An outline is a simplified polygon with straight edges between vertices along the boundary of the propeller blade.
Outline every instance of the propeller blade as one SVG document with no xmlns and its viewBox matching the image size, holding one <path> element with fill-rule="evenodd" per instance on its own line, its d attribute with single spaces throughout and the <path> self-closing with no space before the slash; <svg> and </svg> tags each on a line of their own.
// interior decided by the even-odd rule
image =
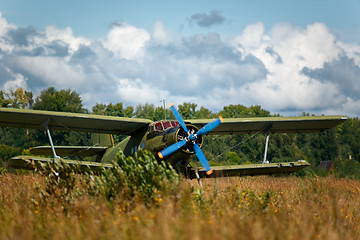
<svg viewBox="0 0 360 240">
<path fill-rule="evenodd" d="M 213 172 L 212 169 L 210 167 L 209 163 L 206 158 L 204 154 L 198 145 L 199 144 L 194 143 L 193 145 L 195 153 L 198 159 L 202 165 L 205 170 L 207 175 L 213 174 L 211 173 Z"/>
<path fill-rule="evenodd" d="M 169 106 L 170 109 L 173 113 L 175 117 L 178 121 L 180 125 L 185 132 L 188 132 L 188 130 L 184 121 L 182 117 L 175 107 L 173 103 L 170 103 Z"/>
<path fill-rule="evenodd" d="M 161 159 L 167 156 L 176 151 L 185 145 L 188 142 L 185 140 L 181 140 L 183 141 L 177 142 L 175 143 L 166 148 L 160 152 L 158 152 L 158 155 Z"/>
<path fill-rule="evenodd" d="M 211 122 L 207 124 L 199 130 L 196 134 L 199 136 L 200 136 L 209 132 L 215 128 L 223 122 L 223 119 L 220 115 L 218 118 Z"/>
</svg>

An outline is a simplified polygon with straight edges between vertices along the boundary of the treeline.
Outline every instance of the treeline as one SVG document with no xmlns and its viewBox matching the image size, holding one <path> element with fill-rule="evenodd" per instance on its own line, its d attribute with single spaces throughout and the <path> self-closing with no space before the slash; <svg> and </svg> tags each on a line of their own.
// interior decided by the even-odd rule
<svg viewBox="0 0 360 240">
<path fill-rule="evenodd" d="M 334 129 L 322 133 L 302 134 L 272 134 L 269 141 L 268 158 L 271 162 L 286 161 L 292 161 L 302 159 L 309 161 L 311 166 L 306 173 L 327 174 L 327 170 L 319 166 L 322 161 L 332 161 L 334 168 L 334 173 L 340 176 L 360 177 L 360 122 L 358 118 L 350 118 L 348 121 Z M 24 91 L 21 87 L 7 94 L 0 90 L 0 106 L 6 107 L 41 110 L 99 114 L 105 114 L 111 116 L 143 118 L 157 120 L 174 118 L 169 110 L 149 104 L 125 107 L 123 103 L 97 104 L 90 110 L 84 108 L 79 94 L 69 89 L 60 91 L 52 87 L 42 91 L 40 95 L 34 99 L 32 92 Z M 255 135 L 213 136 L 205 136 L 203 150 L 212 165 L 258 163 L 262 162 L 264 151 L 265 137 L 262 133 Z M 40 145 L 48 145 L 48 140 L 44 131 L 29 129 L 0 128 L 0 161 L 5 162 L 11 157 L 22 153 L 26 153 L 30 147 Z M 184 103 L 176 107 L 185 119 L 214 118 L 219 115 L 225 118 L 248 117 L 268 117 L 280 115 L 271 115 L 269 111 L 263 109 L 259 106 L 246 107 L 240 104 L 226 106 L 219 112 L 213 112 L 194 103 Z M 87 133 L 53 131 L 52 136 L 56 145 L 91 145 L 91 136 Z M 124 136 L 115 136 L 116 141 L 121 141 Z M 309 115 L 307 112 L 301 115 Z"/>
</svg>

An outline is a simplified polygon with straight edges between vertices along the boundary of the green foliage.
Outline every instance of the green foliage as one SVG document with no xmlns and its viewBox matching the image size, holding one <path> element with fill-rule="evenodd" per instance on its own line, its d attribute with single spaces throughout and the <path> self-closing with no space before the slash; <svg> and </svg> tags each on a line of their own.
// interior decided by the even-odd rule
<svg viewBox="0 0 360 240">
<path fill-rule="evenodd" d="M 360 121 L 358 117 L 354 118 L 349 119 L 343 124 L 338 127 L 337 135 L 338 139 L 341 144 L 340 145 L 341 158 L 344 159 L 352 158 L 360 162 Z"/>
<path fill-rule="evenodd" d="M 45 176 L 45 184 L 44 188 L 37 186 L 39 194 L 39 203 L 45 206 L 49 204 L 52 205 L 57 204 L 49 201 L 54 200 L 61 203 L 63 211 L 67 212 L 71 206 L 78 195 L 78 191 L 76 187 L 77 175 L 76 173 L 79 172 L 79 167 L 75 165 L 70 165 L 65 163 L 61 161 L 60 163 L 52 163 L 46 162 L 46 164 L 41 164 L 37 170 L 43 175 Z"/>
<path fill-rule="evenodd" d="M 22 149 L 20 148 L 9 146 L 2 144 L 0 144 L 0 167 L 5 167 L 6 165 L 6 161 L 7 163 L 9 159 L 17 155 L 20 155 L 22 151 Z"/>
<path fill-rule="evenodd" d="M 215 118 L 219 115 L 216 113 L 212 113 L 210 110 L 203 107 L 201 107 L 197 112 L 196 110 L 195 117 L 197 119 L 210 119 Z"/>
<path fill-rule="evenodd" d="M 234 165 L 241 164 L 241 160 L 237 153 L 236 152 L 228 151 L 225 156 L 225 162 L 230 165 Z"/>
<path fill-rule="evenodd" d="M 161 202 L 164 195 L 169 194 L 175 194 L 181 184 L 181 179 L 175 170 L 164 162 L 158 162 L 152 154 L 146 151 L 139 150 L 134 157 L 125 157 L 120 151 L 113 168 L 104 170 L 99 175 L 95 175 L 90 170 L 83 176 L 76 176 L 79 171 L 79 167 L 62 162 L 58 163 L 47 163 L 40 166 L 38 170 L 45 178 L 45 188 L 38 188 L 40 204 L 44 205 L 48 204 L 49 199 L 55 199 L 63 204 L 63 210 L 67 212 L 75 200 L 82 196 L 103 197 L 110 202 L 119 198 L 132 203 L 143 203 L 148 206 Z M 81 188 L 76 187 L 79 178 Z"/>
<path fill-rule="evenodd" d="M 165 109 L 162 107 L 156 107 L 152 104 L 148 104 L 142 105 L 140 104 L 136 106 L 135 111 L 133 117 L 139 118 L 143 118 L 148 119 L 155 121 L 161 120 L 166 118 L 167 119 L 174 119 L 174 117 L 169 109 Z"/>
<path fill-rule="evenodd" d="M 179 105 L 178 106 L 178 110 L 180 114 L 181 114 L 184 119 L 194 119 L 196 114 L 196 110 L 197 104 L 193 103 L 184 103 Z"/>
<path fill-rule="evenodd" d="M 125 157 L 122 152 L 118 154 L 113 168 L 103 171 L 101 175 L 95 176 L 88 174 L 86 180 L 86 184 L 88 187 L 88 193 L 94 195 L 102 195 L 108 200 L 114 199 L 119 195 L 130 200 L 133 199 L 137 199 L 147 205 L 158 201 L 161 197 L 161 193 L 171 191 L 177 188 L 180 183 L 180 179 L 179 176 L 173 168 L 164 162 L 158 162 L 150 152 L 140 150 L 132 157 Z"/>
<path fill-rule="evenodd" d="M 201 108 L 198 110 L 196 110 L 197 106 L 197 104 L 193 103 L 183 103 L 178 106 L 178 110 L 184 119 L 207 119 L 216 118 L 217 116 L 217 114 L 216 113 L 212 113 L 210 110 L 203 107 L 199 107 Z"/>
<path fill-rule="evenodd" d="M 33 96 L 32 92 L 25 91 L 21 88 L 19 88 L 15 90 L 11 90 L 9 96 L 9 106 L 13 107 L 14 108 L 21 108 L 23 109 L 31 107 L 31 106 L 33 103 Z"/>
<path fill-rule="evenodd" d="M 233 118 L 252 117 L 269 117 L 270 113 L 259 106 L 258 105 L 249 107 L 249 108 L 239 104 L 237 105 L 233 105 L 225 106 L 222 111 L 219 112 L 219 116 L 220 115 L 224 118 Z"/>
<path fill-rule="evenodd" d="M 57 91 L 54 87 L 50 87 L 47 89 L 42 91 L 40 95 L 36 98 L 36 102 L 33 107 L 33 109 L 38 110 L 56 111 L 63 112 L 67 112 L 82 113 L 86 110 L 83 108 L 82 101 L 78 93 L 69 89 Z"/>
<path fill-rule="evenodd" d="M 352 159 L 344 159 L 346 160 L 341 160 L 335 161 L 335 170 L 336 168 L 335 175 L 338 177 L 347 177 L 356 179 L 360 179 L 360 162 L 357 161 Z"/>
<path fill-rule="evenodd" d="M 10 99 L 6 99 L 5 96 L 4 92 L 1 90 L 0 93 L 0 107 L 7 107 L 10 102 Z"/>
<path fill-rule="evenodd" d="M 194 189 L 193 196 L 194 201 L 198 204 L 199 207 L 204 208 L 205 208 L 206 204 L 206 202 L 204 196 L 203 191 L 200 187 L 199 189 Z"/>
<path fill-rule="evenodd" d="M 112 116 L 125 117 L 129 117 L 129 118 L 133 117 L 134 113 L 133 114 L 134 110 L 132 106 L 130 106 L 125 108 L 123 107 L 123 103 L 119 103 L 113 104 L 111 103 L 107 105 L 97 103 L 92 109 L 92 113 L 94 114 Z"/>
</svg>

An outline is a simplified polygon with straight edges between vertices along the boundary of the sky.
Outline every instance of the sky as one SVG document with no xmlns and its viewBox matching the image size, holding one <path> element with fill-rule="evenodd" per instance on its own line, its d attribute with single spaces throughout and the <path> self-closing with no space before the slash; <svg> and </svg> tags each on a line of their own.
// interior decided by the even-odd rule
<svg viewBox="0 0 360 240">
<path fill-rule="evenodd" d="M 38 95 L 43 90 L 51 86 L 59 89 L 71 89 L 80 94 L 85 107 L 89 109 L 97 103 L 122 103 L 126 106 L 150 103 L 160 107 L 163 99 L 178 104 L 190 102 L 217 112 L 229 104 L 259 105 L 272 113 L 278 113 L 284 116 L 297 116 L 305 112 L 313 114 L 340 114 L 352 117 L 360 116 L 360 13 L 360 0 L 339 1 L 331 0 L 298 0 L 190 1 L 151 1 L 79 0 L 75 1 L 13 0 L 0 0 L 0 88 L 6 92 L 21 87 Z"/>
</svg>

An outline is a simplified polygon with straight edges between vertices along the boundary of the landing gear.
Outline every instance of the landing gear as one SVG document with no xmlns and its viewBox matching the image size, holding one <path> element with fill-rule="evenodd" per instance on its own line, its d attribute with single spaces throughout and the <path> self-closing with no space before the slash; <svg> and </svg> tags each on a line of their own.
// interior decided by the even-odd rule
<svg viewBox="0 0 360 240">
<path fill-rule="evenodd" d="M 198 173 L 198 171 L 196 168 L 195 173 L 196 177 L 199 184 L 201 188 L 203 187 L 201 181 L 201 179 Z"/>
</svg>

